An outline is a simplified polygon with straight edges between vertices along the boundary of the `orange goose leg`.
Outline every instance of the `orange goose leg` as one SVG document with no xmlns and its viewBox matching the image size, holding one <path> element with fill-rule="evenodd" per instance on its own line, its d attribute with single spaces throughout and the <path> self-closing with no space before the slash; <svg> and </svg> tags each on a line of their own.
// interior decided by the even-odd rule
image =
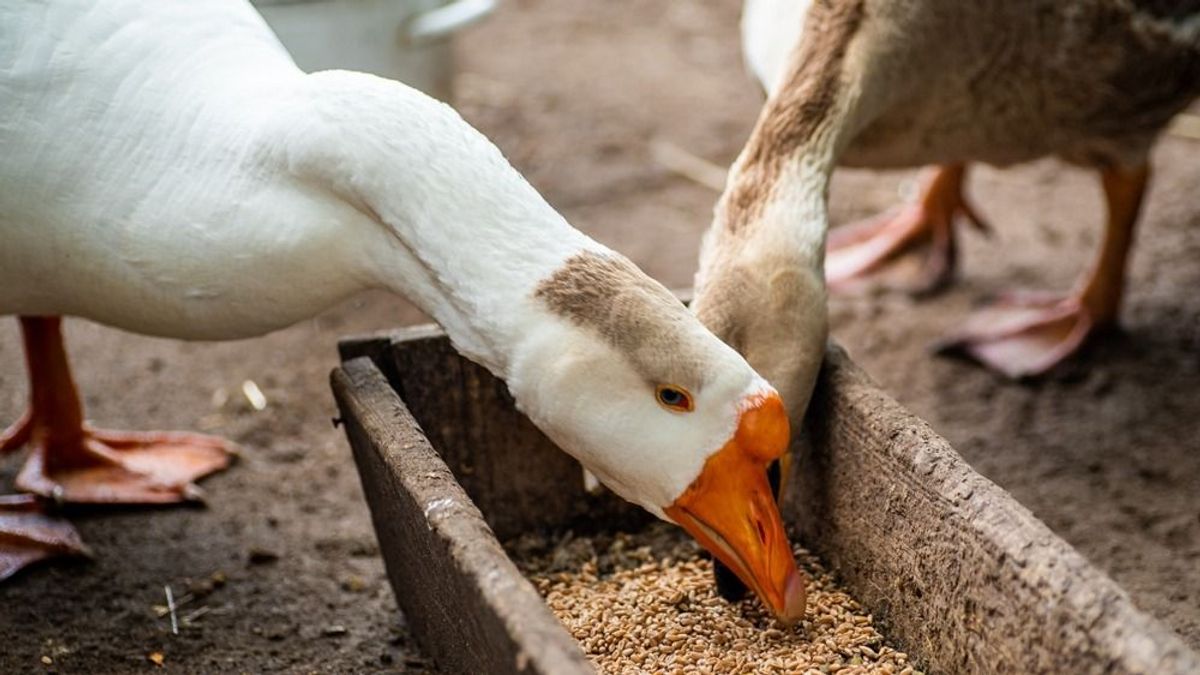
<svg viewBox="0 0 1200 675">
<path fill-rule="evenodd" d="M 82 408 L 66 357 L 59 317 L 21 317 L 31 385 L 31 404 L 28 413 L 3 435 L 0 450 L 13 450 L 19 445 L 29 445 L 29 457 L 16 479 L 18 489 L 69 503 L 170 503 L 198 499 L 200 491 L 191 481 L 226 467 L 235 446 L 218 437 L 178 432 L 123 432 L 94 429 L 84 422 Z"/>
<path fill-rule="evenodd" d="M 1045 293 L 1009 294 L 991 306 L 971 316 L 962 330 L 940 344 L 940 350 L 962 353 L 1012 378 L 1040 375 L 1075 353 L 1094 329 L 1117 323 L 1124 287 L 1125 269 L 1134 229 L 1148 177 L 1148 169 L 1144 166 L 1133 170 L 1108 169 L 1101 174 L 1108 210 L 1108 216 L 1104 241 L 1096 264 L 1077 289 L 1066 297 Z"/>
<path fill-rule="evenodd" d="M 192 481 L 227 466 L 235 446 L 220 438 L 196 434 L 168 432 L 122 432 L 94 429 L 83 421 L 83 412 L 64 350 L 60 317 L 21 317 L 21 322 L 30 380 L 30 406 L 24 416 L 0 435 L 0 454 L 28 446 L 28 458 L 17 476 L 16 485 L 20 490 L 63 502 L 118 504 L 160 504 L 199 499 L 199 490 Z M 7 509 L 0 501 L 0 579 L 29 563 L 57 553 L 82 551 L 82 546 L 68 523 L 41 515 L 32 499 L 10 497 Z"/>
<path fill-rule="evenodd" d="M 941 287 L 952 279 L 956 260 L 955 221 L 961 217 L 982 232 L 989 230 L 963 196 L 966 164 L 952 164 L 935 168 L 925 179 L 919 199 L 895 212 L 832 230 L 828 238 L 825 268 L 828 286 L 835 291 L 845 290 L 864 283 L 878 274 L 886 286 L 914 293 L 928 293 Z M 922 255 L 916 268 L 899 264 L 909 253 Z"/>
</svg>

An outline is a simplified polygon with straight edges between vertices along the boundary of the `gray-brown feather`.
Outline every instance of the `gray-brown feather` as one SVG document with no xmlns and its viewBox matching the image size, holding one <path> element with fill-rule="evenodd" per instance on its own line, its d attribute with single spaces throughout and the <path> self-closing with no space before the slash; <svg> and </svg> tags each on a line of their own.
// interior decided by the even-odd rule
<svg viewBox="0 0 1200 675">
<path fill-rule="evenodd" d="M 676 384 L 696 391 L 703 387 L 706 370 L 703 365 L 708 361 L 695 340 L 696 322 L 681 301 L 660 284 L 647 276 L 625 257 L 584 251 L 570 258 L 553 274 L 538 285 L 534 294 L 551 311 L 576 325 L 594 332 L 627 358 L 630 364 L 649 385 Z"/>
<path fill-rule="evenodd" d="M 872 72 L 859 74 L 881 102 L 864 115 L 862 131 L 854 135 L 841 159 L 843 163 L 864 166 L 902 166 L 963 161 L 981 161 L 1003 165 L 1053 154 L 1088 166 L 1141 163 L 1154 139 L 1171 118 L 1200 94 L 1200 3 L 1189 0 L 1175 5 L 1153 0 L 1041 0 L 977 2 L 950 0 L 877 1 L 869 3 L 863 29 L 850 39 L 872 41 L 869 58 L 857 65 Z M 848 5 L 856 0 L 837 0 Z"/>
</svg>

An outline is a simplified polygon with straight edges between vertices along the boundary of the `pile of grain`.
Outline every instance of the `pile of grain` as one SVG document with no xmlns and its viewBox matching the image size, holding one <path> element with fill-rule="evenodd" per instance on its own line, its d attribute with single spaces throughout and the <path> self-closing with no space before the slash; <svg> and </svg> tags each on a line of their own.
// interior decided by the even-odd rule
<svg viewBox="0 0 1200 675">
<path fill-rule="evenodd" d="M 602 673 L 658 672 L 673 673 L 890 673 L 896 675 L 918 675 L 905 654 L 886 646 L 868 614 L 836 584 L 810 553 L 797 547 L 798 562 L 810 578 L 806 618 L 792 629 L 781 629 L 753 598 L 731 605 L 715 594 L 711 562 L 703 558 L 697 546 L 677 529 L 659 523 L 636 535 L 620 534 L 588 537 L 528 535 L 508 545 L 516 561 Z"/>
</svg>

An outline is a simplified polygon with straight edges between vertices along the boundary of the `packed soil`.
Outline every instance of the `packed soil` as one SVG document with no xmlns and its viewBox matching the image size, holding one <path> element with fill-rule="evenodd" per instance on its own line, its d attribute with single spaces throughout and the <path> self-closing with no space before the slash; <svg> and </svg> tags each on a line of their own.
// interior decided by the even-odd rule
<svg viewBox="0 0 1200 675">
<path fill-rule="evenodd" d="M 924 675 L 909 663 L 909 656 L 885 643 L 872 618 L 833 578 L 815 557 L 797 544 L 794 549 L 801 571 L 807 578 L 807 607 L 804 619 L 791 627 L 780 626 L 752 596 L 733 604 L 719 597 L 714 586 L 712 561 L 680 528 L 658 522 L 640 531 L 578 536 L 571 532 L 548 536 L 534 532 L 506 545 L 520 569 L 526 574 L 601 673 L 651 672 L 656 673 L 713 672 L 781 675 L 835 672 L 851 675 Z"/>
<path fill-rule="evenodd" d="M 371 293 L 269 337 L 229 343 L 184 343 L 129 335 L 76 319 L 67 323 L 68 346 L 90 416 L 99 425 L 118 428 L 180 428 L 223 434 L 243 445 L 243 458 L 229 471 L 205 481 L 206 508 L 92 509 L 72 514 L 96 559 L 42 565 L 0 588 L 0 672 L 131 672 L 155 670 L 154 653 L 176 672 L 419 672 L 431 666 L 415 647 L 387 585 L 347 444 L 330 422 L 335 410 L 327 383 L 338 336 L 422 321 L 421 315 L 403 300 Z M 950 439 L 959 451 L 1129 590 L 1135 601 L 1200 648 L 1200 418 L 1200 226 L 1197 142 L 1166 137 L 1153 155 L 1155 174 L 1133 258 L 1122 332 L 1105 336 L 1068 365 L 1036 383 L 1011 383 L 966 363 L 928 356 L 925 346 L 962 319 L 974 303 L 1011 286 L 1065 290 L 1089 263 L 1101 235 L 1102 201 L 1095 175 L 1049 160 L 1004 171 L 982 168 L 973 174 L 969 193 L 997 233 L 990 239 L 966 234 L 959 284 L 935 297 L 916 300 L 888 293 L 832 300 L 835 336 L 890 391 Z M 707 228 L 716 193 L 658 164 L 651 146 L 660 140 L 724 166 L 733 160 L 753 123 L 762 98 L 742 66 L 737 33 L 738 0 L 715 2 L 509 0 L 491 19 L 461 36 L 457 101 L 466 118 L 489 135 L 571 223 L 616 248 L 671 287 L 690 287 L 701 233 Z M 840 224 L 894 206 L 915 173 L 839 172 L 833 186 L 833 219 Z M 0 324 L 0 421 L 15 420 L 25 404 L 26 386 L 16 321 Z M 256 412 L 239 392 L 248 379 L 263 389 L 269 405 Z M 178 600 L 179 635 L 161 613 L 166 585 Z M 6 485 L 18 466 L 8 459 L 0 474 Z"/>
</svg>

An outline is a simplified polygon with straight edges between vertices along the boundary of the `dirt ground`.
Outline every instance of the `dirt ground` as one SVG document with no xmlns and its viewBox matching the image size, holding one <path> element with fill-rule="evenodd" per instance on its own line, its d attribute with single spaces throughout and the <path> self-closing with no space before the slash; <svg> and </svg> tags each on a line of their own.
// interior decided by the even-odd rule
<svg viewBox="0 0 1200 675">
<path fill-rule="evenodd" d="M 329 421 L 335 410 L 326 383 L 338 336 L 418 322 L 421 315 L 401 300 L 373 293 L 265 338 L 222 344 L 176 342 L 129 335 L 78 320 L 68 321 L 68 345 L 92 420 L 111 427 L 197 429 L 225 435 L 244 445 L 244 457 L 231 470 L 206 481 L 208 508 L 89 511 L 75 518 L 96 560 L 42 566 L 0 588 L 0 672 L 130 672 L 155 670 L 147 655 L 158 652 L 175 672 L 419 672 L 431 666 L 413 646 L 386 582 L 347 445 Z M 992 240 L 966 235 L 962 281 L 949 292 L 919 302 L 887 294 L 833 300 L 835 335 L 880 382 L 948 438 L 977 468 L 1003 486 L 1129 590 L 1136 602 L 1200 647 L 1200 305 L 1199 144 L 1172 137 L 1154 153 L 1155 176 L 1134 256 L 1123 332 L 1106 337 L 1071 364 L 1036 384 L 1011 384 L 962 362 L 929 357 L 924 348 L 985 296 L 1012 286 L 1065 289 L 1087 264 L 1098 242 L 1102 214 L 1099 188 L 1092 175 L 1048 160 L 1009 171 L 980 168 L 971 179 L 971 195 L 998 232 Z M 748 133 L 761 99 L 742 67 L 736 27 L 739 2 L 512 0 L 460 40 L 459 106 L 575 225 L 626 254 L 669 286 L 688 287 L 716 193 L 658 166 L 648 147 L 659 138 L 723 165 L 732 160 Z M 840 172 L 833 189 L 833 220 L 841 223 L 891 207 L 913 172 Z M 0 424 L 15 419 L 25 405 L 26 387 L 16 321 L 0 322 Z M 157 611 L 169 584 L 181 605 L 179 635 Z M 260 413 L 241 402 L 243 381 L 256 381 L 270 402 Z M 10 481 L 17 464 L 1 462 L 0 481 Z"/>
</svg>

